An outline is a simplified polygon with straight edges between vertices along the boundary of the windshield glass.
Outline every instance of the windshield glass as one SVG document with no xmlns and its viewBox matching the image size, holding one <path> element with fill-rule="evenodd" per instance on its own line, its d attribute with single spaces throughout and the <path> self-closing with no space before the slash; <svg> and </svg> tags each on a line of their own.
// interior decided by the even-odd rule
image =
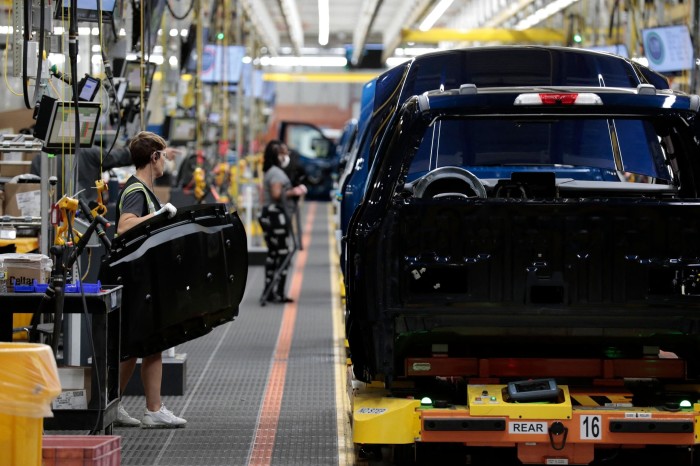
<svg viewBox="0 0 700 466">
<path fill-rule="evenodd" d="M 639 181 L 668 183 L 671 178 L 666 168 L 663 148 L 651 122 L 638 119 L 559 119 L 554 117 L 545 119 L 439 119 L 427 128 L 421 143 L 409 169 L 409 182 L 433 169 L 445 166 L 456 166 L 466 168 L 481 178 L 507 178 L 515 171 L 554 171 L 557 177 L 599 181 Z"/>
</svg>

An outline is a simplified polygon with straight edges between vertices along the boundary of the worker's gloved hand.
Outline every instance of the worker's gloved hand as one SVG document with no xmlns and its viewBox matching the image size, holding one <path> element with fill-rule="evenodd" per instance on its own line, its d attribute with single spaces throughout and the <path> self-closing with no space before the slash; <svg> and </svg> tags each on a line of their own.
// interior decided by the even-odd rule
<svg viewBox="0 0 700 466">
<path fill-rule="evenodd" d="M 166 213 L 168 218 L 172 218 L 177 212 L 177 208 L 173 205 L 170 203 L 165 203 L 159 210 L 155 212 L 155 215 L 159 215 L 165 213 Z"/>
</svg>

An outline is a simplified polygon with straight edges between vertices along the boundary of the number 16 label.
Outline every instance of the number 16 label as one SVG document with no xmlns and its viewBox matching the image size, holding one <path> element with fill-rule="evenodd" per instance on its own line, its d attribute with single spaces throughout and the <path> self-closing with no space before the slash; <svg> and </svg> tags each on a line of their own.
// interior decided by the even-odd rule
<svg viewBox="0 0 700 466">
<path fill-rule="evenodd" d="M 600 440 L 602 437 L 601 420 L 601 416 L 593 415 L 585 415 L 580 417 L 580 438 L 583 440 Z"/>
</svg>

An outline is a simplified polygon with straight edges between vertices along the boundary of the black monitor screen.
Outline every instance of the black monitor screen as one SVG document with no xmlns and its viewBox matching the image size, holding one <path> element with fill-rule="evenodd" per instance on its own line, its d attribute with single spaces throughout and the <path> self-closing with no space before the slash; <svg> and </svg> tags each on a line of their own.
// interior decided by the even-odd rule
<svg viewBox="0 0 700 466">
<path fill-rule="evenodd" d="M 49 151 L 61 151 L 65 148 L 75 145 L 75 127 L 76 111 L 72 102 L 59 102 L 55 103 L 53 113 L 45 141 L 44 150 Z M 93 143 L 98 124 L 101 107 L 99 103 L 89 102 L 82 102 L 78 108 L 80 133 L 79 140 L 80 147 L 91 147 Z"/>
<path fill-rule="evenodd" d="M 97 10 L 97 0 L 77 0 L 77 20 L 85 22 L 97 22 L 100 17 Z M 113 18 L 114 12 L 116 5 L 116 0 L 101 0 L 102 22 L 111 22 Z M 69 12 L 71 0 L 63 0 L 57 9 L 55 17 L 58 19 L 69 17 Z"/>
<path fill-rule="evenodd" d="M 141 76 L 141 64 L 137 61 L 126 61 L 124 67 L 124 71 L 123 75 L 127 82 L 126 94 L 131 95 L 140 94 L 142 85 Z M 156 66 L 155 64 L 150 62 L 146 64 L 146 73 L 144 77 L 146 87 L 150 87 Z"/>
<path fill-rule="evenodd" d="M 194 141 L 196 137 L 196 119 L 189 117 L 173 117 L 170 122 L 170 126 L 168 136 L 171 144 L 185 144 L 188 142 Z"/>
</svg>

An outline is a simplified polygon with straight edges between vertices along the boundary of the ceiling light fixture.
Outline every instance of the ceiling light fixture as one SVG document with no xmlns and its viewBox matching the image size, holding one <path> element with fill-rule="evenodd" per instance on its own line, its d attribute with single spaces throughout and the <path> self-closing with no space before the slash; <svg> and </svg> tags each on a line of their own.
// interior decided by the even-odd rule
<svg viewBox="0 0 700 466">
<path fill-rule="evenodd" d="M 515 30 L 525 30 L 541 22 L 562 10 L 577 2 L 579 0 L 555 0 L 527 17 L 519 21 L 514 27 Z"/>
<path fill-rule="evenodd" d="M 347 61 L 345 57 L 331 56 L 275 56 L 273 57 L 264 57 L 267 59 L 261 62 L 261 66 L 286 67 L 344 67 L 347 65 Z"/>
<path fill-rule="evenodd" d="M 404 57 L 406 56 L 402 57 L 390 57 L 386 59 L 385 63 L 388 68 L 392 68 L 412 59 L 409 57 Z"/>
<path fill-rule="evenodd" d="M 330 14 L 329 9 L 329 0 L 318 0 L 319 22 L 319 26 L 318 41 L 321 46 L 326 46 L 329 41 L 329 18 Z"/>
<path fill-rule="evenodd" d="M 453 0 L 440 0 L 430 13 L 428 14 L 419 26 L 419 30 L 424 31 L 424 32 L 430 30 L 437 21 L 453 3 Z"/>
<path fill-rule="evenodd" d="M 414 0 L 412 1 L 402 1 L 400 8 L 396 9 L 389 24 L 383 29 L 383 45 L 382 60 L 385 61 L 392 57 L 395 49 L 402 43 L 402 36 L 401 32 L 406 24 L 415 24 L 422 16 L 422 12 L 426 11 L 432 0 Z"/>
</svg>

